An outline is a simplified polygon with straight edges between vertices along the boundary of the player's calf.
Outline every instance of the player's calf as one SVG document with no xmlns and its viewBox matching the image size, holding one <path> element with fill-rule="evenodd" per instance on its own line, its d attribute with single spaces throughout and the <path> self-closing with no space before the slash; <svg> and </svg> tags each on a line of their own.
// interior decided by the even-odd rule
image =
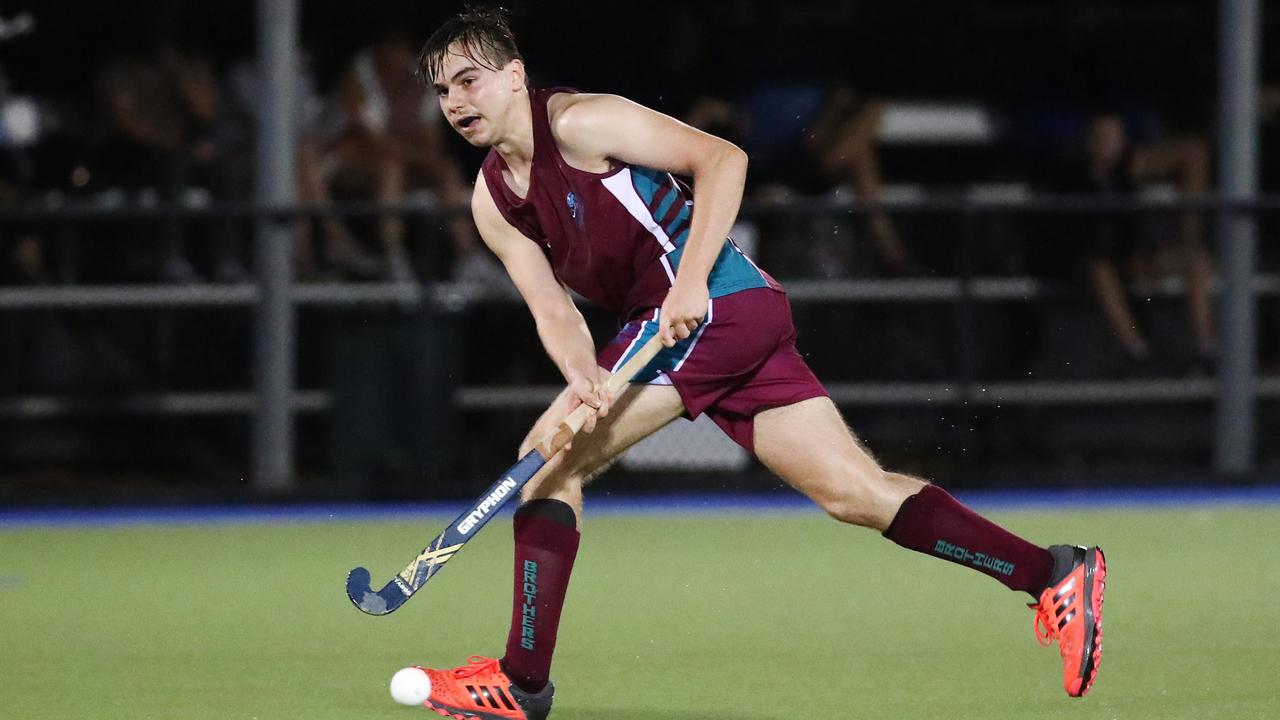
<svg viewBox="0 0 1280 720">
<path fill-rule="evenodd" d="M 1052 575 L 1053 559 L 1049 551 L 1025 540 L 973 511 L 936 485 L 924 485 L 921 490 L 905 500 L 882 535 L 900 546 L 975 570 L 991 577 L 1013 590 L 1024 591 L 1034 598 L 1044 589 Z"/>
</svg>

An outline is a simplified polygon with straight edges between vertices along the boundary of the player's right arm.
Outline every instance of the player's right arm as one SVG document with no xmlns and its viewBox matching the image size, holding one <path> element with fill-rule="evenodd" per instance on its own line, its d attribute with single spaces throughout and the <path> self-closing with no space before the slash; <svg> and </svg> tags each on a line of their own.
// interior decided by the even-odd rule
<svg viewBox="0 0 1280 720">
<path fill-rule="evenodd" d="M 566 414 L 583 402 L 600 409 L 583 428 L 588 433 L 594 428 L 596 418 L 606 416 L 612 400 L 603 388 L 608 375 L 596 364 L 594 343 L 584 319 L 569 295 L 556 278 L 550 264 L 538 245 L 510 224 L 497 208 L 482 172 L 477 176 L 471 202 L 472 213 L 482 239 L 501 261 L 532 314 L 543 346 L 564 377 L 569 388 L 568 405 L 563 409 Z"/>
</svg>

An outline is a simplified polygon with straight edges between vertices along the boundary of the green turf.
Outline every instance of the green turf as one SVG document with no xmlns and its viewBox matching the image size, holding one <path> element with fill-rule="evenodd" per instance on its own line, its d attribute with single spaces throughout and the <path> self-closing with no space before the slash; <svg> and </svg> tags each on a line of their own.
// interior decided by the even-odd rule
<svg viewBox="0 0 1280 720">
<path fill-rule="evenodd" d="M 1109 559 L 1105 661 L 1094 693 L 1080 701 L 1062 693 L 1057 651 L 1036 645 L 1024 599 L 974 572 L 898 549 L 876 535 L 813 516 L 721 516 L 590 520 L 562 628 L 557 665 L 557 720 L 691 720 L 705 718 L 907 718 L 911 720 L 994 718 L 1280 718 L 1280 665 L 1275 648 L 1280 602 L 1280 570 L 1274 546 L 1280 509 L 1219 509 L 998 514 L 996 519 L 1029 538 L 1050 541 L 1077 539 L 1102 544 Z M 391 617 L 369 618 L 350 607 L 341 586 L 347 568 L 367 562 L 377 583 L 387 580 L 443 523 L 361 523 L 0 532 L 0 718 L 360 719 L 431 717 L 426 711 L 393 705 L 385 687 L 394 670 L 411 663 L 459 664 L 471 653 L 501 653 L 509 610 L 510 538 L 501 522 L 482 534 L 419 595 Z"/>
</svg>

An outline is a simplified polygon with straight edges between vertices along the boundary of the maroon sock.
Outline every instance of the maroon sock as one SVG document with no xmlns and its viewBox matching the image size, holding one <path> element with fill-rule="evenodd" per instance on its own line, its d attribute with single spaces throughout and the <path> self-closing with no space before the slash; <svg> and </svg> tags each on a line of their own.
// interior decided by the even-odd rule
<svg viewBox="0 0 1280 720">
<path fill-rule="evenodd" d="M 935 485 L 926 485 L 921 491 L 907 499 L 900 508 L 883 536 L 904 547 L 970 567 L 993 577 L 1011 589 L 1026 591 L 1035 599 L 1048 583 L 1053 567 L 1053 560 L 1049 551 L 1024 540 L 968 509 L 945 491 Z"/>
<path fill-rule="evenodd" d="M 514 517 L 515 552 L 513 614 L 506 652 L 502 665 L 509 678 L 527 692 L 537 693 L 547 685 L 557 635 L 559 620 L 580 538 L 573 509 L 563 501 L 543 499 L 530 502 L 518 509 Z"/>
</svg>

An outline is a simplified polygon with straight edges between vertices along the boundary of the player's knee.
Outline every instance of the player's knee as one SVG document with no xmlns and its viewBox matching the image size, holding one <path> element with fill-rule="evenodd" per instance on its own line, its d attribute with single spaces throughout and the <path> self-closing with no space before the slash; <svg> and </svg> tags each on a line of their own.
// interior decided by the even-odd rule
<svg viewBox="0 0 1280 720">
<path fill-rule="evenodd" d="M 862 526 L 869 526 L 876 523 L 880 514 L 879 501 L 880 491 L 885 482 L 885 472 L 878 467 L 869 467 L 850 465 L 842 468 L 814 499 L 829 516 L 841 522 Z"/>
<path fill-rule="evenodd" d="M 873 524 L 874 516 L 864 498 L 849 493 L 820 500 L 819 504 L 827 515 L 840 522 L 859 526 L 868 526 Z"/>
<path fill-rule="evenodd" d="M 547 476 L 541 477 L 526 485 L 521 491 L 521 501 L 527 503 L 535 500 L 550 499 L 557 499 L 576 507 L 581 501 L 583 482 L 581 476 L 570 473 L 554 473 Z"/>
</svg>

